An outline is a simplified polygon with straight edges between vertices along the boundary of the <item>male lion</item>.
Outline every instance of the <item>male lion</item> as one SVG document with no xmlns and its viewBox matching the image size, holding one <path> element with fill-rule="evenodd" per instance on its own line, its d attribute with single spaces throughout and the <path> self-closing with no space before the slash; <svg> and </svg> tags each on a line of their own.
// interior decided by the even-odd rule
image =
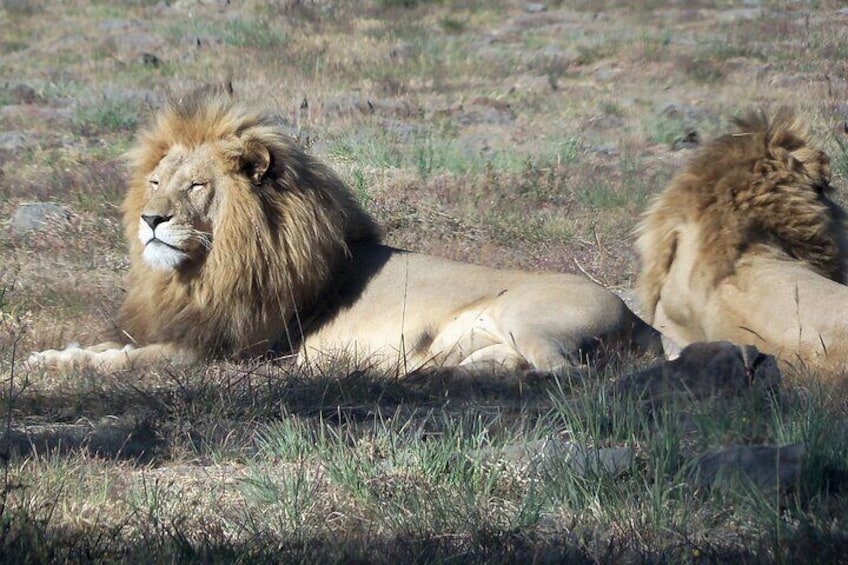
<svg viewBox="0 0 848 565">
<path fill-rule="evenodd" d="M 728 340 L 738 344 L 750 344 L 777 357 L 785 367 L 807 368 L 833 374 L 848 369 L 848 288 L 845 283 L 846 246 L 843 211 L 829 197 L 831 191 L 829 158 L 811 145 L 805 128 L 785 107 L 770 117 L 762 112 L 737 121 L 739 132 L 712 140 L 670 183 L 646 213 L 640 226 L 637 246 L 643 263 L 637 286 L 649 321 L 680 348 L 696 341 Z"/>
<path fill-rule="evenodd" d="M 272 352 L 297 353 L 300 362 L 320 362 L 339 355 L 389 370 L 409 371 L 423 367 L 491 363 L 508 367 L 553 370 L 581 363 L 601 345 L 660 351 L 659 335 L 631 312 L 615 294 L 579 275 L 502 271 L 450 261 L 380 245 L 376 226 L 336 175 L 300 149 L 273 115 L 254 112 L 219 94 L 205 92 L 172 101 L 131 152 L 132 176 L 122 211 L 131 259 L 126 298 L 117 322 L 129 345 L 112 342 L 84 349 L 78 347 L 35 353 L 32 361 L 58 365 L 86 362 L 111 370 L 163 360 L 182 363 L 205 357 L 243 358 Z"/>
</svg>

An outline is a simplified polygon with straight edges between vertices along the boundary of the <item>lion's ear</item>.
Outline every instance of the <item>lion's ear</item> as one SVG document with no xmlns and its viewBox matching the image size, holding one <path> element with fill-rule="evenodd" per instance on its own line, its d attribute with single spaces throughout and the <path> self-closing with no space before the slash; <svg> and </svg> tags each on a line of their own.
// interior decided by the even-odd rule
<svg viewBox="0 0 848 565">
<path fill-rule="evenodd" d="M 827 154 L 822 151 L 805 146 L 787 153 L 787 160 L 793 169 L 801 171 L 811 179 L 816 185 L 826 185 L 830 182 L 831 172 L 830 160 Z"/>
<path fill-rule="evenodd" d="M 829 184 L 831 176 L 831 169 L 830 160 L 827 154 L 819 150 L 814 150 L 811 158 L 807 159 L 804 163 L 807 174 L 819 184 Z"/>
<path fill-rule="evenodd" d="M 262 143 L 255 141 L 245 141 L 243 152 L 241 156 L 243 170 L 254 185 L 259 185 L 270 167 L 272 157 L 268 148 Z"/>
</svg>

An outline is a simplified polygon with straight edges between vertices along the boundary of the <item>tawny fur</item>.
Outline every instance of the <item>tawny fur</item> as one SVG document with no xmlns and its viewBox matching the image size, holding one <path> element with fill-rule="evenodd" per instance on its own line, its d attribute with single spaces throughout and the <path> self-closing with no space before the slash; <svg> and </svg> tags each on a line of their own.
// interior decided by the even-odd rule
<svg viewBox="0 0 848 565">
<path fill-rule="evenodd" d="M 750 344 L 777 357 L 782 367 L 805 376 L 812 374 L 839 376 L 848 370 L 848 288 L 845 284 L 846 248 L 844 211 L 831 200 L 830 167 L 827 155 L 813 145 L 805 129 L 789 110 L 781 109 L 771 117 L 764 113 L 753 114 L 738 121 L 738 133 L 726 135 L 704 146 L 681 173 L 675 176 L 646 213 L 638 229 L 637 247 L 643 263 L 637 284 L 646 319 L 663 334 L 668 356 L 693 342 L 726 340 L 740 345 Z"/>
<path fill-rule="evenodd" d="M 810 269 L 836 282 L 845 283 L 846 247 L 843 211 L 829 199 L 831 193 L 829 157 L 809 142 L 807 129 L 789 109 L 782 108 L 770 119 L 765 112 L 754 113 L 736 121 L 739 132 L 723 136 L 705 145 L 685 169 L 675 177 L 647 211 L 638 229 L 637 247 L 643 261 L 637 286 L 648 323 L 652 322 L 660 292 L 675 254 L 679 230 L 686 224 L 698 226 L 701 237 L 698 249 L 701 270 L 706 271 L 713 285 L 734 273 L 737 262 L 751 249 L 804 262 Z"/>
</svg>

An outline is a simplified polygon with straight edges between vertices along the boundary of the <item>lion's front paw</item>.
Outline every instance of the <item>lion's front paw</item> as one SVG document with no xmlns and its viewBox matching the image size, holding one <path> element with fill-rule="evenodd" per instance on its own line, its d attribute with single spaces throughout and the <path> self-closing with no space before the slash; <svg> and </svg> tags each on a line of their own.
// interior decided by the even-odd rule
<svg viewBox="0 0 848 565">
<path fill-rule="evenodd" d="M 86 351 L 80 347 L 78 343 L 72 343 L 60 350 L 54 349 L 31 353 L 26 362 L 30 368 L 70 365 L 82 359 L 85 355 Z"/>
<path fill-rule="evenodd" d="M 27 364 L 30 368 L 49 367 L 57 368 L 81 366 L 86 365 L 96 368 L 113 363 L 118 359 L 123 360 L 134 347 L 130 345 L 122 347 L 103 347 L 107 344 L 83 348 L 74 342 L 61 350 L 52 349 L 39 352 L 34 352 L 27 358 Z"/>
</svg>

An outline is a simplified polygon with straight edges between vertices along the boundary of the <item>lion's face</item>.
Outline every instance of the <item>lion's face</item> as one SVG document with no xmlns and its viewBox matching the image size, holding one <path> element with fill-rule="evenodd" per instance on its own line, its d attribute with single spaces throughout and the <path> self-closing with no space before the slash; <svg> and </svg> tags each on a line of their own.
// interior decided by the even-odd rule
<svg viewBox="0 0 848 565">
<path fill-rule="evenodd" d="M 207 144 L 189 149 L 181 146 L 174 146 L 148 176 L 147 201 L 138 220 L 138 237 L 144 246 L 143 258 L 150 266 L 164 270 L 174 270 L 190 262 L 200 261 L 211 248 L 213 241 L 213 227 L 223 193 L 222 179 L 226 179 L 226 172 L 222 170 L 221 161 L 214 148 Z"/>
</svg>

